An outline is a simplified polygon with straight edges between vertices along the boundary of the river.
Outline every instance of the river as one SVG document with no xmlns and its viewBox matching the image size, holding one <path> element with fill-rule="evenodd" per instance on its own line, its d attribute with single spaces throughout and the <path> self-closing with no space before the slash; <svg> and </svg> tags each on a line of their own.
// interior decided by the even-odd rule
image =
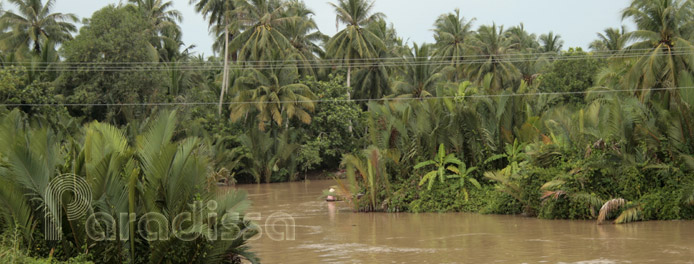
<svg viewBox="0 0 694 264">
<path fill-rule="evenodd" d="M 667 221 L 645 222 L 622 225 L 596 225 L 594 221 L 543 220 L 518 216 L 483 215 L 462 213 L 426 214 L 354 213 L 344 202 L 328 203 L 321 199 L 322 191 L 335 183 L 331 180 L 255 185 L 238 185 L 238 189 L 246 190 L 253 205 L 249 216 L 255 217 L 262 230 L 261 236 L 249 243 L 264 263 L 493 263 L 694 263 L 694 221 Z M 292 236 L 292 229 L 285 226 L 290 215 L 294 222 L 294 240 L 290 240 Z"/>
</svg>

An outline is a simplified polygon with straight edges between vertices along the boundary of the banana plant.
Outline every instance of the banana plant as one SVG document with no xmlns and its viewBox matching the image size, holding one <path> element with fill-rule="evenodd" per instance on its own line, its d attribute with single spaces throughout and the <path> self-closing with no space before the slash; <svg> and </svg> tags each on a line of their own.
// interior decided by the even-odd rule
<svg viewBox="0 0 694 264">
<path fill-rule="evenodd" d="M 468 168 L 464 162 L 460 162 L 459 167 L 451 166 L 447 166 L 447 170 L 451 171 L 456 174 L 448 176 L 448 178 L 456 179 L 455 178 L 459 179 L 459 184 L 460 190 L 464 195 L 465 201 L 469 201 L 469 192 L 466 186 L 468 182 L 478 189 L 482 188 L 480 184 L 476 179 L 472 177 L 472 173 L 476 171 L 478 167 L 470 167 Z"/>
<path fill-rule="evenodd" d="M 447 166 L 452 164 L 460 166 L 463 163 L 453 154 L 446 154 L 445 148 L 443 144 L 440 144 L 438 151 L 434 159 L 418 163 L 418 164 L 414 166 L 414 169 L 418 169 L 434 165 L 435 169 L 425 174 L 423 178 L 419 181 L 419 186 L 421 186 L 428 182 L 427 190 L 431 190 L 435 181 L 436 181 L 437 177 L 442 184 L 447 177 L 446 172 L 456 172 L 452 166 Z"/>
<path fill-rule="evenodd" d="M 501 173 L 505 175 L 513 175 L 520 171 L 521 166 L 526 163 L 528 158 L 524 151 L 526 144 L 524 143 L 519 143 L 517 139 L 515 139 L 513 145 L 509 144 L 506 144 L 505 149 L 505 153 L 501 154 L 494 155 L 487 159 L 484 163 L 488 163 L 504 158 L 508 161 L 508 166 L 501 170 Z"/>
</svg>

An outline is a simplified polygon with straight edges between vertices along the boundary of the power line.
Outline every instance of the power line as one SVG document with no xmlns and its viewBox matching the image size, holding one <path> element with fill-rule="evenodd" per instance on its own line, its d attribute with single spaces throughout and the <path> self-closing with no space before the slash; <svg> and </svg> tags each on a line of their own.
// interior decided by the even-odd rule
<svg viewBox="0 0 694 264">
<path fill-rule="evenodd" d="M 555 57 L 570 57 L 613 56 L 628 55 L 631 53 L 636 53 L 630 55 L 644 55 L 641 53 L 634 52 L 653 51 L 655 49 L 625 49 L 623 50 L 607 50 L 587 52 L 583 54 L 560 54 L 560 52 L 522 53 L 518 52 L 498 55 L 495 56 L 507 58 L 532 56 L 537 58 L 546 56 Z M 362 62 L 371 63 L 374 61 L 384 61 L 409 59 L 413 60 L 424 59 L 436 59 L 448 61 L 455 59 L 474 59 L 487 58 L 488 55 L 473 54 L 469 55 L 451 56 L 421 56 L 417 57 L 411 56 L 402 56 L 371 58 L 365 58 L 343 59 L 332 58 L 320 59 L 324 62 L 330 62 L 343 64 L 347 62 Z M 61 62 L 59 63 L 70 65 L 88 65 L 117 64 L 128 65 L 132 64 L 145 65 L 173 65 L 188 64 L 192 65 L 201 64 L 203 65 L 208 64 L 223 65 L 222 61 L 211 62 L 209 61 L 193 62 L 189 61 L 177 62 L 165 62 L 145 61 L 143 62 Z M 305 60 L 289 59 L 284 59 L 280 60 L 244 60 L 243 63 L 250 65 L 258 64 L 263 65 L 277 63 L 275 64 L 290 63 L 301 63 Z M 50 62 L 6 62 L 6 65 L 54 64 Z M 694 47 L 679 47 L 670 53 L 694 52 Z"/>
<path fill-rule="evenodd" d="M 178 64 L 162 63 L 156 64 L 148 63 L 138 64 L 130 62 L 121 63 L 117 62 L 110 63 L 106 62 L 97 62 L 82 64 L 72 64 L 68 62 L 53 63 L 55 64 L 35 65 L 27 64 L 28 66 L 36 67 L 40 70 L 51 72 L 87 72 L 91 71 L 102 72 L 128 72 L 186 70 L 222 70 L 224 67 L 220 64 L 215 63 L 201 64 L 196 65 L 192 64 L 188 65 L 184 63 Z M 433 66 L 456 65 L 456 66 L 489 63 L 496 63 L 505 62 L 510 63 L 531 62 L 546 58 L 527 54 L 528 55 L 516 56 L 519 58 L 506 58 L 505 55 L 493 56 L 489 56 L 482 59 L 457 61 L 444 60 L 437 58 L 424 61 L 418 61 L 411 58 L 399 58 L 399 61 L 383 61 L 379 59 L 373 59 L 372 61 L 355 63 L 348 65 L 356 68 L 361 67 L 382 66 L 387 67 L 410 66 L 421 66 L 426 65 Z M 327 63 L 320 60 L 316 62 L 303 62 L 296 65 L 289 63 L 257 65 L 239 64 L 233 64 L 228 68 L 231 70 L 254 70 L 274 69 L 279 66 L 290 65 L 299 69 L 319 69 L 344 67 L 345 63 Z M 546 59 L 553 61 L 570 61 L 590 59 L 623 59 L 644 57 L 644 54 L 606 54 L 601 56 L 587 55 L 558 57 L 553 59 L 547 57 Z M 689 55 L 694 56 L 694 51 L 678 51 L 680 52 L 660 53 L 648 55 L 649 57 L 672 56 L 684 56 Z"/>
<path fill-rule="evenodd" d="M 248 101 L 226 102 L 222 103 L 223 105 L 264 104 L 289 104 L 312 103 L 338 103 L 381 102 L 418 101 L 432 100 L 453 99 L 478 98 L 490 98 L 513 97 L 536 96 L 565 95 L 594 94 L 603 94 L 627 92 L 633 92 L 636 90 L 626 89 L 612 89 L 608 90 L 577 91 L 571 92 L 545 92 L 523 93 L 491 94 L 470 95 L 458 96 L 442 96 L 415 98 L 411 97 L 400 98 L 394 97 L 375 99 L 361 99 L 303 100 L 277 101 L 264 101 L 260 102 Z M 76 103 L 54 104 L 34 104 L 16 103 L 18 104 L 6 103 L 0 104 L 0 106 L 10 107 L 29 106 L 118 106 L 201 106 L 212 105 L 217 106 L 220 102 L 159 102 L 155 103 Z M 652 88 L 646 90 L 655 91 L 684 90 L 694 89 L 694 85 L 684 87 L 674 87 Z"/>
</svg>

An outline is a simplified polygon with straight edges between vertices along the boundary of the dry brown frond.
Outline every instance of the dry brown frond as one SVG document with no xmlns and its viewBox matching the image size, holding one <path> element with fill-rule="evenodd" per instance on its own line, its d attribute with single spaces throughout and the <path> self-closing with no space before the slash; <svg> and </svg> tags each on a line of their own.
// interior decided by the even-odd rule
<svg viewBox="0 0 694 264">
<path fill-rule="evenodd" d="M 613 199 L 608 201 L 601 207 L 598 218 L 598 224 L 602 224 L 607 218 L 607 217 L 615 211 L 620 209 L 622 206 L 626 205 L 626 200 L 625 200 L 621 198 L 616 198 L 618 199 Z"/>
<path fill-rule="evenodd" d="M 545 191 L 542 197 L 541 196 L 541 200 L 544 200 L 550 197 L 552 197 L 556 200 L 557 199 L 561 196 L 566 195 L 566 192 L 562 191 L 563 190 L 559 190 L 557 191 Z"/>
</svg>

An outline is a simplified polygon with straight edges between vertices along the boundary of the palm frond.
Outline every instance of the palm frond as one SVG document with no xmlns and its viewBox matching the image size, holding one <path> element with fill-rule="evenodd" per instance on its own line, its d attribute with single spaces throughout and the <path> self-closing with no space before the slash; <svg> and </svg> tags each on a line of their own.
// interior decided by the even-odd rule
<svg viewBox="0 0 694 264">
<path fill-rule="evenodd" d="M 631 222 L 640 221 L 642 218 L 642 210 L 640 206 L 634 206 L 625 210 L 616 218 L 615 223 L 618 224 L 630 223 Z"/>
<path fill-rule="evenodd" d="M 613 199 L 608 201 L 604 203 L 599 212 L 598 221 L 597 219 L 598 224 L 602 224 L 606 220 L 613 214 L 615 213 L 627 204 L 626 200 L 625 200 L 621 198 L 616 198 L 618 199 Z"/>
</svg>

